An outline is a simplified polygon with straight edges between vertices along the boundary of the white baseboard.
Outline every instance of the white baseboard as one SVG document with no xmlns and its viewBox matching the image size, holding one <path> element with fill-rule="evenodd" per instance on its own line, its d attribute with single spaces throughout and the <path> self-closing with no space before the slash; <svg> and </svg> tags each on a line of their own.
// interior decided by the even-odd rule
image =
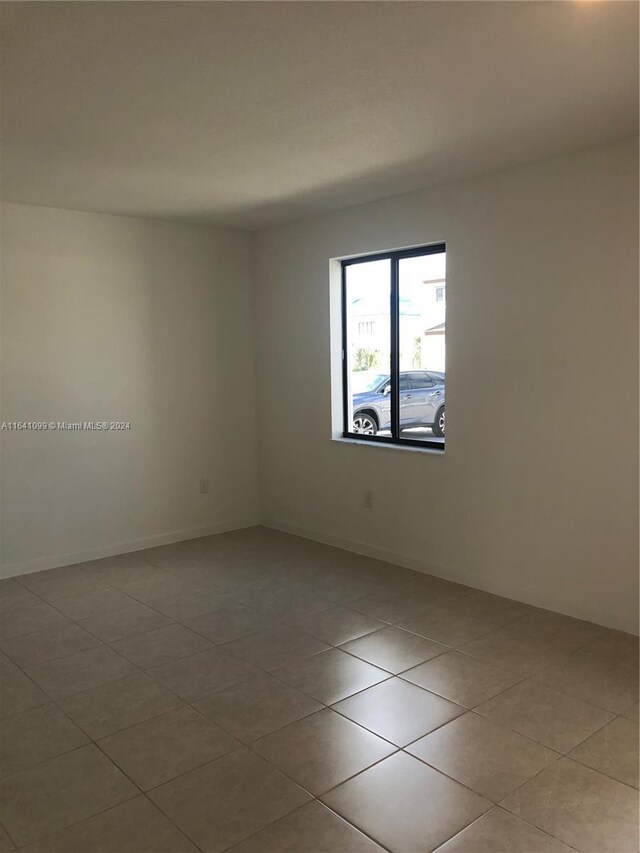
<svg viewBox="0 0 640 853">
<path fill-rule="evenodd" d="M 387 562 L 407 568 L 442 577 L 436 566 L 378 546 L 373 546 L 361 541 L 340 537 L 322 532 L 299 527 L 290 523 L 272 519 L 263 519 L 260 525 L 324 544 Z"/>
<path fill-rule="evenodd" d="M 47 556 L 26 561 L 4 564 L 0 567 L 0 578 L 8 578 L 39 571 L 137 551 L 168 544 L 208 536 L 239 529 L 260 525 L 258 518 L 245 518 L 221 522 L 201 528 L 194 528 L 154 535 L 132 541 L 105 546 L 87 550 Z"/>
<path fill-rule="evenodd" d="M 31 560 L 5 564 L 0 567 L 0 578 L 8 578 L 43 570 L 127 553 L 258 525 L 270 528 L 352 552 L 398 565 L 445 579 L 469 585 L 481 590 L 515 599 L 529 604 L 631 633 L 637 633 L 637 625 L 627 623 L 616 613 L 607 613 L 576 601 L 560 609 L 557 602 L 536 590 L 514 583 L 494 582 L 481 576 L 477 570 L 438 566 L 405 554 L 356 540 L 302 527 L 278 519 L 259 519 L 252 517 L 221 522 L 201 528 L 195 528 L 159 534 L 135 540 L 87 550 L 47 556 Z"/>
<path fill-rule="evenodd" d="M 438 566 L 398 552 L 363 542 L 337 536 L 324 532 L 303 528 L 285 521 L 273 519 L 262 519 L 261 525 L 317 542 L 395 564 L 407 568 L 436 576 L 440 578 L 471 586 L 479 590 L 506 597 L 558 613 L 634 634 L 638 634 L 638 626 L 625 621 L 618 613 L 605 612 L 581 602 L 575 601 L 559 609 L 557 601 L 552 601 L 548 595 L 516 583 L 505 583 L 501 580 L 496 582 L 481 576 L 477 569 L 460 570 L 459 568 Z"/>
</svg>

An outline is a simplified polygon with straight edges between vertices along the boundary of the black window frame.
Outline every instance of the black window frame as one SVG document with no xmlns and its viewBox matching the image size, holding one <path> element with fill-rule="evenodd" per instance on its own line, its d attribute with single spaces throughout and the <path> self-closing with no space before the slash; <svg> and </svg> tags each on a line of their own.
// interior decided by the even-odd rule
<svg viewBox="0 0 640 853">
<path fill-rule="evenodd" d="M 366 443 L 432 449 L 444 452 L 446 442 L 427 439 L 417 439 L 402 437 L 400 433 L 399 386 L 399 340 L 400 336 L 399 291 L 399 264 L 402 259 L 446 253 L 446 243 L 440 242 L 434 244 L 401 250 L 374 253 L 341 260 L 342 359 L 343 433 L 343 438 L 351 439 Z M 352 265 L 380 260 L 390 260 L 390 351 L 391 411 L 391 436 L 368 435 L 350 432 L 349 370 L 348 353 L 347 280 L 347 268 Z"/>
</svg>

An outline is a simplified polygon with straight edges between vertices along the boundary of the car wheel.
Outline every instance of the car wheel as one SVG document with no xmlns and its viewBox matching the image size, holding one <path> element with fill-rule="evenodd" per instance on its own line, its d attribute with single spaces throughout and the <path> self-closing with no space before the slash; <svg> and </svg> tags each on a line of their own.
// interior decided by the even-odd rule
<svg viewBox="0 0 640 853">
<path fill-rule="evenodd" d="M 377 422 L 374 416 L 365 412 L 359 412 L 353 417 L 352 432 L 359 434 L 374 435 L 377 433 L 378 427 Z"/>
<path fill-rule="evenodd" d="M 444 437 L 445 431 L 445 407 L 443 406 L 438 410 L 432 429 L 434 436 L 440 437 Z"/>
</svg>

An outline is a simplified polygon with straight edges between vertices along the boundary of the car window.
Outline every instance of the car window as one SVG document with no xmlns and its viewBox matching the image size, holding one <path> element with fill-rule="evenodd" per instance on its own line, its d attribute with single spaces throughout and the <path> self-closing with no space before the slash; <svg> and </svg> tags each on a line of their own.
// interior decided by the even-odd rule
<svg viewBox="0 0 640 853">
<path fill-rule="evenodd" d="M 359 393 L 372 392 L 378 390 L 383 382 L 388 382 L 388 376 L 376 371 L 366 371 L 354 371 L 351 375 L 351 385 L 352 393 Z"/>
<path fill-rule="evenodd" d="M 413 388 L 418 389 L 431 388 L 434 383 L 432 378 L 427 372 L 417 372 L 409 374 L 409 375 Z"/>
<path fill-rule="evenodd" d="M 414 387 L 410 379 L 410 374 L 401 374 L 399 384 L 399 390 L 404 391 L 409 390 Z"/>
</svg>

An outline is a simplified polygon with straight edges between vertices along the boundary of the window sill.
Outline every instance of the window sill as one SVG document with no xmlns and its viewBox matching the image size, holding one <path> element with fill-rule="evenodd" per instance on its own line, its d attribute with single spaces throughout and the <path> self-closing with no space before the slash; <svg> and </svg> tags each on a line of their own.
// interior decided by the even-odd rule
<svg viewBox="0 0 640 853">
<path fill-rule="evenodd" d="M 442 450 L 430 447 L 420 447 L 413 445 L 406 445 L 376 442 L 361 440 L 340 436 L 332 437 L 331 441 L 342 444 L 362 446 L 386 450 L 406 452 L 410 452 L 440 456 L 444 456 L 445 451 L 444 448 Z"/>
</svg>

